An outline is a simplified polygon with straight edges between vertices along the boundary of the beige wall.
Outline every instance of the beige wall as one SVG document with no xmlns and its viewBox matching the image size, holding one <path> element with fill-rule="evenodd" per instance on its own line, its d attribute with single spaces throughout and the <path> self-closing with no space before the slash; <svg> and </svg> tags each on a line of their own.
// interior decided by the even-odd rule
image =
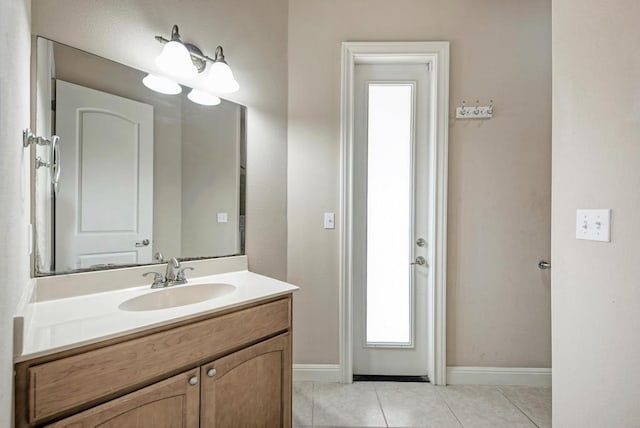
<svg viewBox="0 0 640 428">
<path fill-rule="evenodd" d="M 212 54 L 218 44 L 223 45 L 227 59 L 241 87 L 240 91 L 232 96 L 232 100 L 247 106 L 247 152 L 247 250 L 251 270 L 282 279 L 286 277 L 286 237 L 287 53 L 287 0 L 254 1 L 250 0 L 221 0 L 213 2 L 201 0 L 187 2 L 163 0 L 107 1 L 68 0 L 64 2 L 49 0 L 34 1 L 33 16 L 33 32 L 55 40 L 143 70 L 155 70 L 154 59 L 162 47 L 153 37 L 158 34 L 169 36 L 172 24 L 178 24 L 184 40 L 198 45 L 205 53 Z M 184 81 L 190 86 L 198 86 L 194 82 Z"/>
<path fill-rule="evenodd" d="M 606 2 L 595 0 L 574 1 L 553 0 L 553 223 L 552 238 L 553 272 L 552 312 L 553 316 L 553 427 L 630 427 L 640 425 L 640 373 L 638 369 L 640 346 L 638 331 L 640 324 L 640 252 L 638 248 L 640 200 L 640 46 L 637 20 L 640 15 L 640 2 L 633 0 Z M 612 208 L 612 243 L 575 240 L 575 210 L 581 208 Z"/>
<path fill-rule="evenodd" d="M 338 363 L 338 300 L 339 230 L 322 230 L 322 212 L 339 212 L 339 138 L 341 41 L 451 41 L 451 112 L 464 98 L 469 102 L 495 100 L 495 118 L 486 122 L 450 122 L 449 174 L 448 365 L 483 366 L 550 367 L 551 359 L 549 278 L 536 269 L 537 260 L 550 257 L 551 56 L 551 0 L 495 0 L 476 2 L 461 0 L 354 0 L 344 1 L 289 0 L 288 280 L 302 287 L 295 300 L 294 362 L 299 363 Z"/>
<path fill-rule="evenodd" d="M 183 104 L 182 149 L 182 245 L 181 254 L 185 257 L 195 257 L 211 255 L 229 255 L 238 254 L 240 250 L 239 228 L 240 150 L 241 106 L 225 101 L 213 108 L 199 105 L 187 100 Z M 229 220 L 225 223 L 217 223 L 217 213 L 227 213 Z"/>
<path fill-rule="evenodd" d="M 22 149 L 21 138 L 22 129 L 29 127 L 30 117 L 30 53 L 31 49 L 30 32 L 30 1 L 18 0 L 0 0 L 0 80 L 0 200 L 2 204 L 0 211 L 0 262 L 3 266 L 0 270 L 0 426 L 7 427 L 12 426 L 13 403 L 12 399 L 13 385 L 13 318 L 17 302 L 29 280 L 29 261 L 27 244 L 28 240 L 27 229 L 29 222 L 29 150 Z"/>
</svg>

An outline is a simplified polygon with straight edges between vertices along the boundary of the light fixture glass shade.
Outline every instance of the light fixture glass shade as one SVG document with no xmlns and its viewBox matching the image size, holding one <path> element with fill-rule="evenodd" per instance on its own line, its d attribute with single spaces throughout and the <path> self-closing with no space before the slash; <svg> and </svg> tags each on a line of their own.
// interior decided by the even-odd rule
<svg viewBox="0 0 640 428">
<path fill-rule="evenodd" d="M 207 88 L 216 93 L 231 93 L 239 90 L 239 85 L 233 75 L 231 68 L 224 62 L 220 61 L 216 61 L 211 66 L 206 79 Z"/>
<path fill-rule="evenodd" d="M 185 45 L 178 41 L 170 41 L 165 44 L 160 55 L 155 60 L 157 66 L 167 73 L 173 76 L 183 78 L 190 78 L 195 77 L 198 73 L 196 68 L 193 63 L 189 52 Z"/>
<path fill-rule="evenodd" d="M 187 96 L 192 102 L 203 105 L 210 106 L 217 105 L 221 103 L 221 99 L 216 96 L 201 90 L 192 89 Z"/>
<path fill-rule="evenodd" d="M 145 86 L 150 89 L 159 93 L 173 95 L 178 94 L 182 92 L 182 88 L 179 84 L 172 80 L 158 75 L 148 74 L 142 81 Z"/>
</svg>

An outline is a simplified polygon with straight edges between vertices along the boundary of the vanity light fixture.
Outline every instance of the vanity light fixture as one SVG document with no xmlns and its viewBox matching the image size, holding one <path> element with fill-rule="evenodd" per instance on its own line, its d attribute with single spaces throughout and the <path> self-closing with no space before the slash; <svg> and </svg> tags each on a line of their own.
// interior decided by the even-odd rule
<svg viewBox="0 0 640 428">
<path fill-rule="evenodd" d="M 142 81 L 145 86 L 150 89 L 160 93 L 165 94 L 173 95 L 178 94 L 182 92 L 182 88 L 179 84 L 172 80 L 168 78 L 157 75 L 152 74 L 148 74 Z"/>
<path fill-rule="evenodd" d="M 187 96 L 189 100 L 195 103 L 208 106 L 212 106 L 217 105 L 221 103 L 221 99 L 216 96 L 204 91 L 196 89 L 192 89 Z"/>
<path fill-rule="evenodd" d="M 225 59 L 222 46 L 217 46 L 215 53 L 215 57 L 206 78 L 207 87 L 214 92 L 219 93 L 232 93 L 238 91 L 239 85 L 235 79 L 232 71 Z"/>
<path fill-rule="evenodd" d="M 177 25 L 173 25 L 170 40 L 160 36 L 155 36 L 156 40 L 164 45 L 162 52 L 156 59 L 156 64 L 164 73 L 177 78 L 191 78 L 196 76 L 200 73 L 204 73 L 207 68 L 207 63 L 212 63 L 205 78 L 205 87 L 210 91 L 216 93 L 229 93 L 236 92 L 240 87 L 235 79 L 232 71 L 225 58 L 222 46 L 217 47 L 213 58 L 206 55 L 195 45 L 182 42 Z"/>
<path fill-rule="evenodd" d="M 192 60 L 191 54 L 188 45 L 184 44 L 181 40 L 177 25 L 174 25 L 171 34 L 171 40 L 160 39 L 165 42 L 162 52 L 155 60 L 156 65 L 165 72 L 170 75 L 179 78 L 194 78 L 198 73 L 197 63 Z M 198 52 L 198 49 L 193 46 Z"/>
</svg>

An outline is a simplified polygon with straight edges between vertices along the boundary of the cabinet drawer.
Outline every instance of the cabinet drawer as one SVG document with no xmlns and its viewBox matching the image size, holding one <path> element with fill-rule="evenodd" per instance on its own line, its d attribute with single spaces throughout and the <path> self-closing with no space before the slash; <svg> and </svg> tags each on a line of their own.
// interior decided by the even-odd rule
<svg viewBox="0 0 640 428">
<path fill-rule="evenodd" d="M 37 423 L 83 405 L 98 403 L 102 397 L 112 398 L 120 392 L 160 378 L 168 373 L 195 365 L 272 334 L 289 328 L 290 318 L 290 299 L 283 299 L 224 315 L 141 337 L 29 368 L 29 423 Z"/>
</svg>

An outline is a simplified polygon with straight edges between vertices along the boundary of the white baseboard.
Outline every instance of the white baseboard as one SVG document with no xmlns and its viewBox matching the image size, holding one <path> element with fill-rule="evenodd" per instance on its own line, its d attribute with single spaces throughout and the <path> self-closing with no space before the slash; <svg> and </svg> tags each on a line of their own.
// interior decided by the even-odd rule
<svg viewBox="0 0 640 428">
<path fill-rule="evenodd" d="M 293 381 L 306 381 L 329 382 L 340 382 L 340 366 L 337 364 L 293 364 Z"/>
<path fill-rule="evenodd" d="M 516 368 L 494 367 L 447 367 L 447 384 L 475 384 L 498 385 L 548 386 L 552 384 L 552 368 Z"/>
</svg>

